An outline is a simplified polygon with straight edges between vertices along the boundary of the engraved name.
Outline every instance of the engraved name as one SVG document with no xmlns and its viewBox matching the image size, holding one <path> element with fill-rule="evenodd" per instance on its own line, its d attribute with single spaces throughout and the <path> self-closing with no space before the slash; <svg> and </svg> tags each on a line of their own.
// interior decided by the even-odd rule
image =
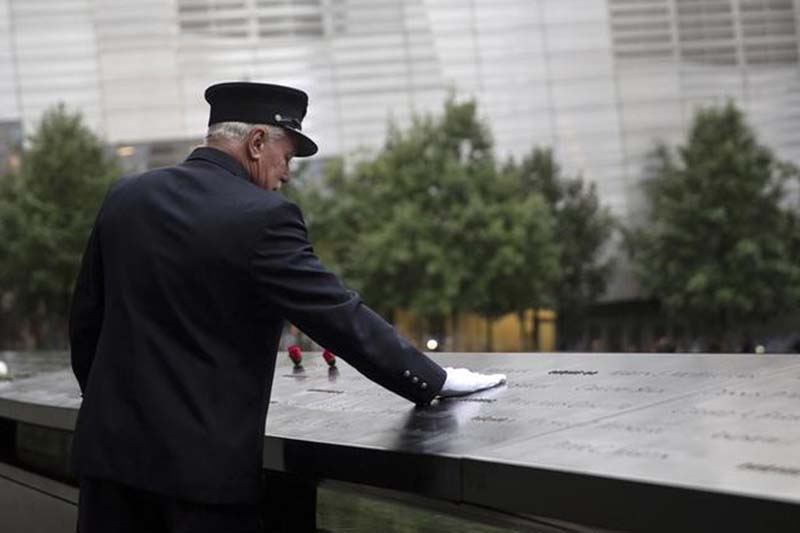
<svg viewBox="0 0 800 533">
<path fill-rule="evenodd" d="M 635 458 L 642 458 L 664 460 L 670 458 L 668 453 L 655 450 L 646 450 L 627 447 L 605 446 L 601 446 L 585 443 L 580 443 L 572 441 L 562 441 L 556 445 L 557 448 L 572 451 L 610 456 L 619 456 Z"/>
<path fill-rule="evenodd" d="M 593 384 L 574 388 L 578 391 L 603 392 L 626 393 L 639 393 L 660 394 L 666 391 L 662 388 L 657 388 L 646 386 L 635 387 L 615 386 L 604 386 Z"/>
<path fill-rule="evenodd" d="M 727 379 L 731 378 L 748 379 L 753 379 L 757 376 L 752 373 L 717 373 L 706 371 L 684 371 L 666 370 L 657 372 L 642 370 L 632 370 L 624 369 L 610 372 L 610 375 L 615 376 L 654 377 L 694 378 L 722 378 Z"/>
<path fill-rule="evenodd" d="M 611 423 L 607 423 L 600 426 L 601 429 L 611 429 L 640 434 L 662 434 L 665 428 L 653 426 L 639 426 L 635 425 L 612 422 Z"/>
<path fill-rule="evenodd" d="M 573 370 L 552 370 L 547 373 L 550 375 L 581 375 L 579 376 L 595 375 L 599 373 L 597 371 Z"/>
<path fill-rule="evenodd" d="M 772 464 L 761 464 L 748 462 L 738 465 L 738 468 L 745 470 L 779 474 L 783 475 L 787 475 L 800 477 L 800 468 L 796 467 L 790 467 Z"/>
<path fill-rule="evenodd" d="M 723 418 L 734 417 L 742 419 L 763 420 L 774 420 L 784 422 L 800 422 L 800 414 L 775 411 L 762 412 L 748 411 L 739 411 L 731 409 L 717 409 L 695 408 L 687 409 L 675 409 L 670 412 L 673 414 L 681 415 L 702 416 L 716 418 Z"/>
<path fill-rule="evenodd" d="M 470 420 L 481 422 L 508 422 L 512 420 L 511 418 L 507 417 L 480 416 L 476 416 Z"/>
<path fill-rule="evenodd" d="M 780 438 L 772 436 L 768 436 L 744 434 L 733 434 L 726 431 L 723 431 L 712 434 L 712 439 L 718 439 L 738 442 L 761 443 L 768 443 L 773 444 L 783 442 Z"/>
</svg>

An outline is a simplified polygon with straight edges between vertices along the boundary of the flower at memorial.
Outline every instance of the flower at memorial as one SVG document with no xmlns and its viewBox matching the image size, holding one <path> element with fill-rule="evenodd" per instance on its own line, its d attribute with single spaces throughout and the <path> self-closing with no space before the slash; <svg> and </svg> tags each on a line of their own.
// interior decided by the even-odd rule
<svg viewBox="0 0 800 533">
<path fill-rule="evenodd" d="M 330 351 L 326 349 L 322 352 L 322 356 L 326 363 L 331 367 L 335 367 L 336 365 L 336 358 L 334 354 Z"/>
<path fill-rule="evenodd" d="M 288 353 L 289 357 L 292 361 L 295 367 L 300 367 L 302 364 L 302 352 L 299 346 L 295 345 L 288 346 Z"/>
</svg>

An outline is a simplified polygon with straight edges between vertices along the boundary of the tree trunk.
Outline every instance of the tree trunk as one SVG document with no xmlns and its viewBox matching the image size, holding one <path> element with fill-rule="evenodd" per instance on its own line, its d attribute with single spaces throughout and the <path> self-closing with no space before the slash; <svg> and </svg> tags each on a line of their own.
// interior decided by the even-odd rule
<svg viewBox="0 0 800 533">
<path fill-rule="evenodd" d="M 456 352 L 461 349 L 459 334 L 459 322 L 457 313 L 453 312 L 450 316 L 450 321 L 451 325 L 450 330 L 450 336 L 449 334 L 450 341 L 449 346 L 444 347 L 447 351 Z"/>
<path fill-rule="evenodd" d="M 43 349 L 43 339 L 45 334 L 44 321 L 41 312 L 35 312 L 30 314 L 28 319 L 29 323 L 29 330 L 32 342 L 29 349 L 38 350 Z"/>
<path fill-rule="evenodd" d="M 534 308 L 531 321 L 531 329 L 532 351 L 539 351 L 539 331 L 538 308 Z"/>
<path fill-rule="evenodd" d="M 489 317 L 485 318 L 486 324 L 486 352 L 493 352 L 493 324 L 494 320 Z"/>
<path fill-rule="evenodd" d="M 520 342 L 519 351 L 528 351 L 526 346 L 527 342 L 527 336 L 525 314 L 525 310 L 517 311 L 517 315 L 519 326 L 519 330 Z"/>
<path fill-rule="evenodd" d="M 566 312 L 560 309 L 557 311 L 556 322 L 555 320 L 556 327 L 555 336 L 556 342 L 555 347 L 556 351 L 565 351 L 569 347 L 574 345 L 576 341 L 576 331 L 581 331 L 579 327 L 576 327 L 576 323 L 577 319 L 570 319 Z"/>
<path fill-rule="evenodd" d="M 58 335 L 59 349 L 67 349 L 69 346 L 69 323 L 67 319 L 61 318 L 58 321 Z"/>
</svg>

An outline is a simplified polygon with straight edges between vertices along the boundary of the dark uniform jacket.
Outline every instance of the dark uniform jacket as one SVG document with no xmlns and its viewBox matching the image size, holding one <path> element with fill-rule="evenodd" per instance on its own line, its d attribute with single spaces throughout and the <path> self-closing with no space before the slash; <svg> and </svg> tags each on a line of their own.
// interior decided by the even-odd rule
<svg viewBox="0 0 800 533">
<path fill-rule="evenodd" d="M 74 436 L 73 465 L 76 475 L 108 479 L 182 499 L 212 503 L 257 502 L 265 422 L 279 339 L 285 319 L 290 321 L 318 342 L 347 361 L 369 378 L 415 403 L 429 403 L 441 389 L 447 373 L 403 338 L 321 265 L 310 246 L 300 209 L 277 192 L 263 190 L 250 182 L 243 166 L 224 152 L 206 147 L 196 149 L 184 163 L 120 180 L 111 188 L 101 208 L 89 241 L 73 297 L 70 324 L 72 366 L 84 396 Z"/>
</svg>

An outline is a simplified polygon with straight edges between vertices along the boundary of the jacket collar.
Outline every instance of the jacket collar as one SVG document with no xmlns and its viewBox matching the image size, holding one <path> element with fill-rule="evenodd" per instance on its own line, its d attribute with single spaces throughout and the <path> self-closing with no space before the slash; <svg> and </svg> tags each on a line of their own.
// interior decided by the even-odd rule
<svg viewBox="0 0 800 533">
<path fill-rule="evenodd" d="M 209 147 L 198 147 L 193 150 L 185 161 L 202 160 L 210 162 L 219 166 L 233 174 L 248 180 L 249 181 L 250 177 L 245 168 L 232 156 L 218 149 Z"/>
</svg>

